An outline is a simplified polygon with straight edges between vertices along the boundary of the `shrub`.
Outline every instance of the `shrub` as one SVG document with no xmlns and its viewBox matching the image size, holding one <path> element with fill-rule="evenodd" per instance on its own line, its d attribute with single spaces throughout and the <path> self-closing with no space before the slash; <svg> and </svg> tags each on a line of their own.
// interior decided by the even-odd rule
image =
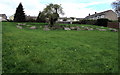
<svg viewBox="0 0 120 75">
<path fill-rule="evenodd" d="M 63 21 L 67 21 L 67 18 L 64 18 Z"/>
<path fill-rule="evenodd" d="M 36 22 L 36 20 L 31 18 L 30 18 L 25 21 L 27 22 Z"/>
<path fill-rule="evenodd" d="M 73 24 L 80 24 L 80 21 L 75 21 L 73 22 L 71 23 Z"/>
<path fill-rule="evenodd" d="M 100 18 L 102 19 L 97 19 L 97 24 L 98 26 L 102 26 L 107 27 L 108 22 L 109 20 L 105 18 Z"/>
<path fill-rule="evenodd" d="M 96 25 L 97 21 L 95 20 L 89 20 L 83 19 L 85 20 L 81 20 L 80 23 L 81 24 L 85 24 Z"/>
</svg>

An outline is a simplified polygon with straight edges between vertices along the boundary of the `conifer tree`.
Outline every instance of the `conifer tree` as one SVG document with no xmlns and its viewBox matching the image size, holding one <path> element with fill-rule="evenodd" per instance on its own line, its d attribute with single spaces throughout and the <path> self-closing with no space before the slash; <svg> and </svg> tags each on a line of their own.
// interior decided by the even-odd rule
<svg viewBox="0 0 120 75">
<path fill-rule="evenodd" d="M 22 4 L 23 3 L 20 3 L 17 8 L 16 11 L 15 15 L 14 16 L 14 21 L 17 22 L 22 22 L 26 21 L 25 16 L 24 10 Z"/>
<path fill-rule="evenodd" d="M 46 22 L 46 18 L 44 12 L 39 12 L 38 16 L 36 20 L 38 22 Z"/>
<path fill-rule="evenodd" d="M 40 22 L 40 17 L 41 13 L 40 11 L 36 20 L 38 22 Z"/>
</svg>

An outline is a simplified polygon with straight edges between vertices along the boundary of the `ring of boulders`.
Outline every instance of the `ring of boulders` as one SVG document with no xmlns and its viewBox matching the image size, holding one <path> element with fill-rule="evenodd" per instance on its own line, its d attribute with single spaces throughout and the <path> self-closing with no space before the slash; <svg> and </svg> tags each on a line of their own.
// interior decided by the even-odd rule
<svg viewBox="0 0 120 75">
<path fill-rule="evenodd" d="M 56 30 L 59 29 L 69 31 L 70 30 L 74 30 L 78 31 L 83 30 L 94 31 L 92 30 L 105 31 L 109 31 L 118 32 L 118 29 L 111 28 L 105 29 L 103 28 L 105 27 L 99 27 L 99 28 L 91 26 L 77 26 L 63 25 L 55 25 L 51 27 L 49 25 L 45 25 L 42 27 L 44 31 Z M 28 25 L 24 23 L 19 23 L 15 26 L 19 29 L 23 29 L 24 27 L 25 26 L 29 28 L 30 29 L 37 29 L 37 27 L 36 26 Z"/>
</svg>

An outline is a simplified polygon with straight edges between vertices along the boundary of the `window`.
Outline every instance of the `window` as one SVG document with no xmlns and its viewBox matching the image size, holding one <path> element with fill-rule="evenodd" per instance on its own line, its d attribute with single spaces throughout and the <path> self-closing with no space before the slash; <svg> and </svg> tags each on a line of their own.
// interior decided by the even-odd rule
<svg viewBox="0 0 120 75">
<path fill-rule="evenodd" d="M 104 15 L 101 15 L 101 18 L 104 18 Z"/>
</svg>

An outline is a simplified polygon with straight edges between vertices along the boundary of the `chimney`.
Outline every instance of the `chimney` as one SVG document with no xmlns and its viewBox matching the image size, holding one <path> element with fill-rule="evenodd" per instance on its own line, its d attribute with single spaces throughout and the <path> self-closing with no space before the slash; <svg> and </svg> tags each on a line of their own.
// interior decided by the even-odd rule
<svg viewBox="0 0 120 75">
<path fill-rule="evenodd" d="M 90 12 L 89 15 L 90 17 Z"/>
<path fill-rule="evenodd" d="M 94 13 L 97 14 L 97 12 Z"/>
</svg>

